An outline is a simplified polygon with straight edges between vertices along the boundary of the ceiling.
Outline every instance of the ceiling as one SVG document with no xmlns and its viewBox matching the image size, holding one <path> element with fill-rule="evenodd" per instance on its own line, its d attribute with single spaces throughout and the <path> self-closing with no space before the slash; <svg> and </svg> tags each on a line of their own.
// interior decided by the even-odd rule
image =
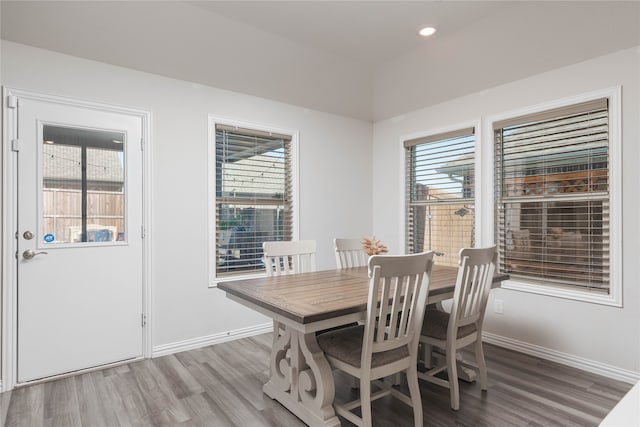
<svg viewBox="0 0 640 427">
<path fill-rule="evenodd" d="M 369 121 L 376 121 L 615 51 L 640 45 L 640 2 L 632 1 L 237 1 L 18 1 L 2 0 L 1 5 L 1 35 L 3 39 L 103 62 Z M 416 30 L 426 24 L 437 26 L 438 32 L 430 38 L 419 38 Z"/>
</svg>

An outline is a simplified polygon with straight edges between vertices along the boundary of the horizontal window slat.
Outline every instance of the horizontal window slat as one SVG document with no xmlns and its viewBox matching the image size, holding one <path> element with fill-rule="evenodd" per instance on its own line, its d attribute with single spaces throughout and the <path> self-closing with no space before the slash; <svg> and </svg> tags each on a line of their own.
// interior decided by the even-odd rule
<svg viewBox="0 0 640 427">
<path fill-rule="evenodd" d="M 600 99 L 549 110 L 542 111 L 527 115 L 514 117 L 493 123 L 494 129 L 500 129 L 510 127 L 514 128 L 520 126 L 529 126 L 533 123 L 538 123 L 542 124 L 546 122 L 570 119 L 576 116 L 583 116 L 587 114 L 598 114 L 608 109 L 608 98 Z"/>
<path fill-rule="evenodd" d="M 415 200 L 408 202 L 407 206 L 410 207 L 433 206 L 458 206 L 463 202 L 465 206 L 469 206 L 473 207 L 474 203 L 474 198 L 457 198 L 459 199 L 454 199 L 420 200 Z"/>
<path fill-rule="evenodd" d="M 434 142 L 438 142 L 456 140 L 463 140 L 468 139 L 473 137 L 475 130 L 474 128 L 466 128 L 457 130 L 428 136 L 408 140 L 404 142 L 404 148 L 410 148 L 418 145 L 422 145 Z"/>
<path fill-rule="evenodd" d="M 438 152 L 424 152 L 415 154 L 415 165 L 444 165 L 449 162 L 456 162 L 472 164 L 474 163 L 473 154 L 473 150 L 465 149 L 465 150 Z"/>
<path fill-rule="evenodd" d="M 532 138 L 538 135 L 551 134 L 555 134 L 563 132 L 567 130 L 597 128 L 608 125 L 608 113 L 604 111 L 589 114 L 572 116 L 552 121 L 541 122 L 518 126 L 497 128 L 499 130 L 501 129 L 504 137 L 512 139 L 521 139 Z"/>
<path fill-rule="evenodd" d="M 426 181 L 426 183 L 420 183 L 412 189 L 416 197 L 419 196 L 425 197 L 428 195 L 438 196 L 439 195 L 445 196 L 450 195 L 456 195 L 466 190 L 468 195 L 468 191 L 472 191 L 474 186 L 474 182 L 462 183 L 457 183 L 437 181 Z"/>
<path fill-rule="evenodd" d="M 526 132 L 521 132 L 505 131 L 503 134 L 503 143 L 508 147 L 532 145 L 544 145 L 548 143 L 554 143 L 558 141 L 568 141 L 572 140 L 585 141 L 589 141 L 608 134 L 608 121 L 606 117 L 596 121 L 591 121 L 587 124 L 583 125 L 569 124 L 562 126 L 552 128 L 534 129 L 530 129 Z"/>
<path fill-rule="evenodd" d="M 284 207 L 290 202 L 286 199 L 281 196 L 282 195 L 271 197 L 260 197 L 259 198 L 260 194 L 242 197 L 238 196 L 238 197 L 223 196 L 218 198 L 216 204 L 230 205 L 231 204 L 236 205 L 237 208 L 248 208 L 255 204 L 264 204 Z"/>
</svg>

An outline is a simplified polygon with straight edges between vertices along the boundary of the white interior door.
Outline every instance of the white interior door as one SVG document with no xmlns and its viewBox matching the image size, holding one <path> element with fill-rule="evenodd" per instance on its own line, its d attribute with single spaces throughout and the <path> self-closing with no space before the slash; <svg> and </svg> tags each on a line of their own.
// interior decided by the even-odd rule
<svg viewBox="0 0 640 427">
<path fill-rule="evenodd" d="M 143 281 L 142 208 L 142 119 L 137 116 L 40 100 L 20 99 L 18 107 L 17 200 L 17 382 L 20 383 L 142 356 L 143 347 L 142 302 Z"/>
</svg>

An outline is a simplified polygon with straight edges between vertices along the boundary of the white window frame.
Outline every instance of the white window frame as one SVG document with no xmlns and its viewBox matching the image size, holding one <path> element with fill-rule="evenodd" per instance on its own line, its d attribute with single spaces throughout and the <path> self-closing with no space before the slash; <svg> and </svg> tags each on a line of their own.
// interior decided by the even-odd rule
<svg viewBox="0 0 640 427">
<path fill-rule="evenodd" d="M 621 126 L 622 122 L 621 105 L 621 86 L 587 93 L 488 117 L 485 121 L 484 140 L 491 149 L 485 152 L 485 165 L 493 165 L 494 159 L 495 141 L 493 131 L 493 123 L 519 116 L 523 116 L 603 98 L 609 98 L 609 181 L 610 221 L 610 286 L 608 296 L 586 290 L 534 283 L 521 279 L 502 282 L 502 288 L 562 298 L 618 307 L 622 307 L 622 190 Z M 492 218 L 491 223 L 483 221 L 486 231 L 485 236 L 491 236 L 491 240 L 495 240 L 494 187 L 496 183 L 493 168 L 486 168 L 481 180 L 485 184 L 482 199 L 486 202 L 491 199 L 491 204 L 485 203 L 486 209 L 482 209 L 483 216 Z"/>
<path fill-rule="evenodd" d="M 482 218 L 484 215 L 478 214 L 485 212 L 486 201 L 480 195 L 484 196 L 482 179 L 483 175 L 482 147 L 481 140 L 483 133 L 482 121 L 478 119 L 440 128 L 436 128 L 412 134 L 406 135 L 400 137 L 400 156 L 401 166 L 399 169 L 402 175 L 400 181 L 402 185 L 400 194 L 401 202 L 397 204 L 402 208 L 401 215 L 401 243 L 404 251 L 407 247 L 407 229 L 406 216 L 408 200 L 406 200 L 407 176 L 406 165 L 406 149 L 403 142 L 456 131 L 467 128 L 474 128 L 475 145 L 474 148 L 475 164 L 474 162 L 475 174 L 474 190 L 475 192 L 474 203 L 476 214 L 474 220 L 474 224 L 475 232 L 474 237 L 476 247 L 481 247 L 489 244 L 485 242 L 487 234 L 482 231 L 484 230 Z M 492 208 L 492 204 L 489 204 L 489 208 Z"/>
<path fill-rule="evenodd" d="M 217 262 L 216 257 L 216 168 L 215 156 L 216 150 L 216 125 L 223 125 L 260 131 L 269 132 L 291 136 L 291 175 L 292 210 L 292 238 L 295 240 L 299 239 L 299 186 L 298 147 L 299 131 L 280 128 L 257 123 L 233 120 L 213 115 L 208 115 L 208 183 L 207 187 L 208 193 L 208 212 L 209 220 L 208 239 L 209 243 L 207 260 L 209 273 L 208 287 L 215 288 L 221 282 L 258 277 L 266 277 L 266 272 L 253 272 L 218 278 L 216 274 L 215 262 Z"/>
</svg>

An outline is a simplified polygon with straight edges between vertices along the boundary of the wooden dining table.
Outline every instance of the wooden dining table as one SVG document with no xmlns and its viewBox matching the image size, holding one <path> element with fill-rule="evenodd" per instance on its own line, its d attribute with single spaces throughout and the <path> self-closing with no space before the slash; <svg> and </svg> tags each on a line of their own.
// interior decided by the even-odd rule
<svg viewBox="0 0 640 427">
<path fill-rule="evenodd" d="M 226 292 L 227 297 L 272 319 L 284 327 L 284 331 L 275 338 L 270 357 L 270 379 L 263 387 L 263 392 L 270 397 L 277 400 L 309 426 L 339 426 L 340 422 L 332 406 L 335 393 L 334 381 L 331 368 L 316 340 L 316 332 L 353 323 L 365 319 L 369 286 L 367 266 L 347 269 L 330 270 L 278 276 L 241 279 L 219 283 L 218 288 Z M 452 298 L 458 269 L 454 267 L 442 266 L 435 264 L 430 277 L 428 304 L 436 303 Z M 494 278 L 494 286 L 499 286 L 501 281 L 508 279 L 507 274 L 497 274 Z"/>
</svg>

